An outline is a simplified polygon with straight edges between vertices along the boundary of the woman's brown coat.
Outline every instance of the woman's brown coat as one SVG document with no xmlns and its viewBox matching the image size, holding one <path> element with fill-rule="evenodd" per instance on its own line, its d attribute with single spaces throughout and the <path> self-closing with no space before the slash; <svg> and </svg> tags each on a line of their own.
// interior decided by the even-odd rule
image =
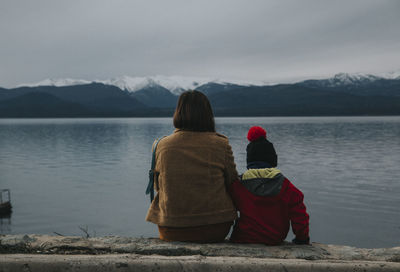
<svg viewBox="0 0 400 272">
<path fill-rule="evenodd" d="M 155 197 L 149 209 L 146 220 L 162 226 L 177 227 L 187 227 L 214 224 L 236 220 L 236 210 L 227 191 L 227 187 L 238 178 L 233 156 L 227 137 L 214 132 L 200 132 L 186 131 L 177 129 L 174 133 L 164 138 L 159 142 L 156 150 L 155 183 L 155 188 L 158 193 Z"/>
</svg>

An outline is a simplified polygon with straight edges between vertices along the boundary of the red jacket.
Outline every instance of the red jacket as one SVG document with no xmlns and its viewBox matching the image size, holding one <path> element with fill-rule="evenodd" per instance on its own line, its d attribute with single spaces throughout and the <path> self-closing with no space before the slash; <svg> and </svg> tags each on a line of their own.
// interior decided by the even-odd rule
<svg viewBox="0 0 400 272">
<path fill-rule="evenodd" d="M 264 169 L 252 169 L 248 170 L 242 175 L 241 180 L 234 182 L 231 188 L 232 197 L 237 208 L 240 213 L 240 218 L 236 221 L 231 238 L 231 242 L 244 243 L 262 243 L 270 245 L 275 245 L 279 244 L 286 238 L 291 223 L 293 232 L 296 236 L 296 240 L 304 241 L 309 239 L 309 216 L 306 211 L 306 208 L 303 202 L 303 193 L 299 190 L 275 168 L 266 168 Z"/>
</svg>

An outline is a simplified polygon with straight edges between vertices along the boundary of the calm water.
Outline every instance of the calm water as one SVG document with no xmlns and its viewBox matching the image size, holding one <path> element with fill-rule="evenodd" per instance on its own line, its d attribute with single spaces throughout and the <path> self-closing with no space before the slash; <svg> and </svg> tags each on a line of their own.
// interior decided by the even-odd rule
<svg viewBox="0 0 400 272">
<path fill-rule="evenodd" d="M 87 228 L 91 235 L 157 236 L 156 226 L 144 221 L 149 203 L 148 197 L 144 195 L 150 162 L 150 148 L 155 137 L 170 134 L 173 130 L 171 118 L 131 119 L 0 119 L 0 188 L 11 188 L 13 213 L 10 219 L 0 219 L 0 233 L 26 233 L 76 235 L 84 235 L 79 227 Z M 245 171 L 246 132 L 251 125 L 261 125 L 267 129 L 269 139 L 273 142 L 279 157 L 279 168 L 294 184 L 304 192 L 306 205 L 311 217 L 311 240 L 324 243 L 352 245 L 362 247 L 387 247 L 400 246 L 400 117 L 319 117 L 315 118 L 297 117 L 279 118 L 216 118 L 217 130 L 229 137 L 239 172 Z"/>
</svg>

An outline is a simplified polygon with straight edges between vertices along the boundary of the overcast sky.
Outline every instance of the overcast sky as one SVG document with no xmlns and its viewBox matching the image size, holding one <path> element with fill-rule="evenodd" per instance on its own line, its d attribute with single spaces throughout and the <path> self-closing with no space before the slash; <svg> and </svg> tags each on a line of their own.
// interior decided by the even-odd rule
<svg viewBox="0 0 400 272">
<path fill-rule="evenodd" d="M 12 87 L 22 83 L 35 82 L 48 78 L 107 79 L 125 75 L 133 76 L 168 75 L 196 76 L 228 79 L 259 80 L 270 82 L 284 82 L 307 78 L 317 78 L 329 76 L 339 72 L 381 73 L 400 70 L 400 0 L 292 0 L 195 0 L 142 0 L 63 0 L 0 0 L 0 86 Z"/>
</svg>

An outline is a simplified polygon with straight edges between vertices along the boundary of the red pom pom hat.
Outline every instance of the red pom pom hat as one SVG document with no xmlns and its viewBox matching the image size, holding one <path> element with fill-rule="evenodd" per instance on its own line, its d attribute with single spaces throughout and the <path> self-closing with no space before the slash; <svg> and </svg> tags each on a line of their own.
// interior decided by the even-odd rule
<svg viewBox="0 0 400 272">
<path fill-rule="evenodd" d="M 254 126 L 250 128 L 247 135 L 247 139 L 251 142 L 252 142 L 258 139 L 262 138 L 266 139 L 266 130 L 259 126 Z"/>
</svg>

